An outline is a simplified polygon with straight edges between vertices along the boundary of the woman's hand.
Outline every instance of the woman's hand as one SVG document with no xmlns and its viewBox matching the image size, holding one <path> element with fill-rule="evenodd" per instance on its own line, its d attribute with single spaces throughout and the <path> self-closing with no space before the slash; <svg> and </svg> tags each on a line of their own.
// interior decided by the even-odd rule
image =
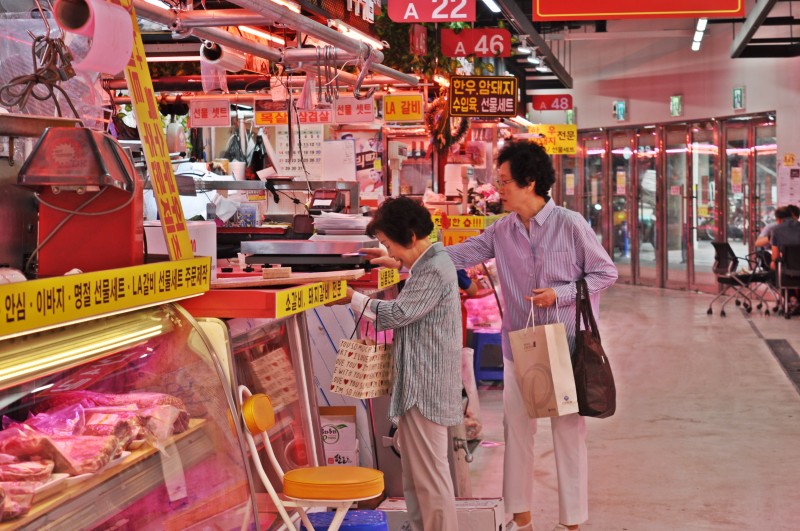
<svg viewBox="0 0 800 531">
<path fill-rule="evenodd" d="M 350 304 L 354 291 L 349 285 L 346 289 L 346 294 L 344 298 L 338 299 L 325 305 L 328 306 L 341 305 Z"/>
<path fill-rule="evenodd" d="M 369 262 L 374 265 L 398 269 L 402 267 L 402 263 L 389 256 L 384 248 L 361 248 L 357 251 L 369 257 Z"/>
<path fill-rule="evenodd" d="M 547 308 L 555 303 L 557 296 L 555 291 L 551 288 L 538 288 L 532 290 L 533 294 L 532 296 L 524 297 L 528 300 L 532 301 L 533 305 L 540 308 Z"/>
</svg>

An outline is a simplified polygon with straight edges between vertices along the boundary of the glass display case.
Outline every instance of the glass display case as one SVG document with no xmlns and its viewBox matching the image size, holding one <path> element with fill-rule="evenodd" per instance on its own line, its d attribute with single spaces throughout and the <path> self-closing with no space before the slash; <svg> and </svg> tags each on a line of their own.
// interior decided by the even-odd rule
<svg viewBox="0 0 800 531">
<path fill-rule="evenodd" d="M 202 326 L 215 326 L 213 319 L 200 324 L 179 306 L 167 304 L 146 309 L 92 320 L 0 341 L 0 401 L 3 429 L 0 433 L 0 503 L 3 507 L 1 529 L 83 529 L 96 530 L 259 529 L 254 491 L 231 387 L 229 353 L 216 351 Z M 225 329 L 218 320 L 215 328 Z"/>
</svg>

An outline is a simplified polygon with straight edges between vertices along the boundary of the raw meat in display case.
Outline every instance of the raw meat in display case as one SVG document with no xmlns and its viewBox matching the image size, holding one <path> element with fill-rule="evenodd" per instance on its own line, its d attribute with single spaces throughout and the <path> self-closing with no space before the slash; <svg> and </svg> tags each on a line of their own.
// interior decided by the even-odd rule
<svg viewBox="0 0 800 531">
<path fill-rule="evenodd" d="M 223 366 L 229 364 L 229 352 L 216 353 L 196 322 L 177 305 L 164 305 L 0 341 L 0 367 L 20 376 L 5 379 L 0 369 L 0 412 L 3 429 L 0 433 L 0 494 L 2 510 L 0 529 L 144 529 L 257 529 L 257 514 L 247 461 L 244 454 L 237 412 Z"/>
</svg>

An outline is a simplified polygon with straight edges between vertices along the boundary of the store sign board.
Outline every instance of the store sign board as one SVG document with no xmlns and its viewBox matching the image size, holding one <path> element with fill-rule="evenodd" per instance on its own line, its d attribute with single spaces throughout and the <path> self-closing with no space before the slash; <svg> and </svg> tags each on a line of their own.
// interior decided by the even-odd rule
<svg viewBox="0 0 800 531">
<path fill-rule="evenodd" d="M 231 122 L 230 105 L 230 101 L 226 99 L 222 100 L 190 100 L 189 127 L 193 128 L 200 127 L 230 127 Z"/>
<path fill-rule="evenodd" d="M 652 0 L 645 2 L 638 0 L 571 0 L 567 2 L 560 0 L 533 0 L 532 20 L 536 22 L 549 21 L 648 18 L 712 18 L 745 17 L 744 0 Z"/>
<path fill-rule="evenodd" d="M 327 304 L 345 297 L 346 293 L 346 281 L 341 280 L 326 282 L 319 282 L 282 290 L 276 293 L 276 317 L 280 318 L 299 313 L 315 307 Z"/>
<path fill-rule="evenodd" d="M 455 245 L 463 242 L 469 238 L 480 234 L 481 230 L 457 230 L 449 229 L 442 232 L 443 245 L 448 246 Z"/>
<path fill-rule="evenodd" d="M 434 215 L 432 218 L 436 229 L 477 229 L 481 230 L 488 226 L 486 217 L 482 216 L 458 215 L 453 216 L 441 215 Z"/>
<path fill-rule="evenodd" d="M 476 18 L 476 0 L 388 0 L 388 14 L 390 19 L 395 22 L 415 23 L 426 22 L 434 22 L 438 23 L 449 22 L 474 22 Z"/>
<path fill-rule="evenodd" d="M 390 268 L 381 268 L 378 273 L 378 289 L 381 290 L 393 285 L 398 284 L 400 280 L 400 277 L 398 269 Z"/>
<path fill-rule="evenodd" d="M 458 32 L 452 29 L 444 28 L 441 31 L 441 45 L 442 53 L 448 57 L 466 57 L 470 56 L 481 57 L 511 57 L 511 34 L 507 29 L 497 28 L 465 29 Z"/>
<path fill-rule="evenodd" d="M 545 95 L 535 95 L 532 99 L 532 107 L 534 111 L 549 111 L 553 110 L 560 111 L 565 111 L 573 108 L 573 99 L 571 94 L 549 94 Z"/>
<path fill-rule="evenodd" d="M 0 337 L 16 335 L 45 328 L 49 328 L 114 312 L 124 311 L 176 300 L 200 294 L 209 290 L 211 274 L 211 257 L 198 257 L 94 272 L 35 280 L 11 284 L 0 285 Z"/>
<path fill-rule="evenodd" d="M 384 122 L 423 122 L 423 95 L 420 93 L 412 94 L 388 94 L 383 97 Z"/>
<path fill-rule="evenodd" d="M 374 97 L 370 97 L 363 100 L 359 100 L 354 97 L 339 97 L 335 102 L 335 116 L 334 120 L 338 124 L 367 123 L 372 123 L 375 117 Z"/>
<path fill-rule="evenodd" d="M 517 115 L 516 107 L 518 87 L 518 79 L 513 76 L 452 76 L 449 92 L 449 108 L 451 117 L 512 117 Z"/>
<path fill-rule="evenodd" d="M 131 0 L 119 0 L 119 5 L 130 11 L 134 36 L 132 55 L 124 71 L 131 96 L 132 106 L 137 123 L 157 205 L 158 212 L 167 245 L 169 257 L 173 260 L 192 258 L 193 253 L 175 178 L 170 159 L 163 126 L 155 97 L 152 81 L 146 61 L 144 49 L 137 19 Z"/>
<path fill-rule="evenodd" d="M 529 133 L 534 136 L 533 141 L 543 146 L 548 154 L 555 155 L 574 155 L 577 151 L 577 126 L 573 125 L 559 124 L 545 124 L 541 125 L 535 125 L 529 128 Z"/>
<path fill-rule="evenodd" d="M 255 99 L 254 106 L 255 125 L 260 126 L 266 126 L 287 125 L 289 120 L 288 102 L 284 101 L 275 101 L 267 99 Z M 318 108 L 310 110 L 297 110 L 297 116 L 300 123 L 308 125 L 319 124 L 332 124 L 334 112 L 333 108 Z"/>
</svg>

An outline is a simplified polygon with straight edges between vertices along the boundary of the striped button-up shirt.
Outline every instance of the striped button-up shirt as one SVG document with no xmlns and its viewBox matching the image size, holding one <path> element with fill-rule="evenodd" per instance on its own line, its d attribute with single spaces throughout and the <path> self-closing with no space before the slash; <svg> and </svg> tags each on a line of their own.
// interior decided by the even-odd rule
<svg viewBox="0 0 800 531">
<path fill-rule="evenodd" d="M 436 243 L 426 250 L 411 267 L 409 277 L 395 300 L 369 300 L 369 309 L 377 315 L 376 324 L 377 329 L 394 329 L 393 343 L 394 379 L 388 417 L 395 419 L 416 405 L 423 416 L 435 423 L 445 426 L 457 425 L 464 420 L 461 405 L 461 364 L 462 336 L 460 298 L 455 267 L 440 243 Z M 353 299 L 354 311 L 360 311 L 364 304 L 355 293 Z"/>
<path fill-rule="evenodd" d="M 599 316 L 599 291 L 611 286 L 617 280 L 617 269 L 585 219 L 575 212 L 554 205 L 553 200 L 549 200 L 526 227 L 516 213 L 509 214 L 488 227 L 483 233 L 460 244 L 447 247 L 447 251 L 457 268 L 470 267 L 495 257 L 502 293 L 503 309 L 502 341 L 504 358 L 512 359 L 507 332 L 525 328 L 532 303 L 524 298 L 536 288 L 553 288 L 557 296 L 557 307 L 535 308 L 534 320 L 537 325 L 563 321 L 571 350 L 574 349 L 576 281 L 586 278 L 595 317 Z"/>
</svg>

